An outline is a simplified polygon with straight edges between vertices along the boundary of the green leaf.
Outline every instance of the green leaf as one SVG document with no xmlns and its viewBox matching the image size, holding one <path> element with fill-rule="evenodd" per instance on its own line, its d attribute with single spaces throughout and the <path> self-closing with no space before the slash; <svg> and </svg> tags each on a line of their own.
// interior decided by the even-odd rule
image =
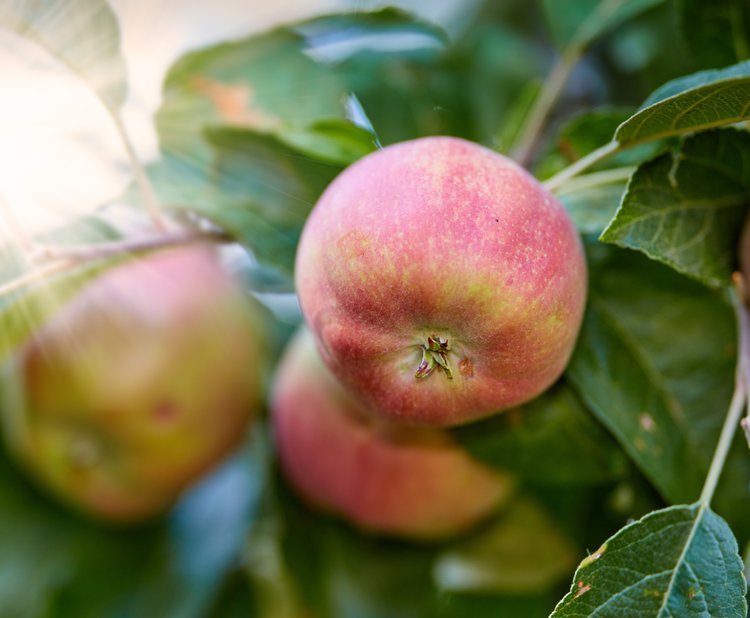
<svg viewBox="0 0 750 618">
<path fill-rule="evenodd" d="M 644 103 L 639 111 L 618 127 L 613 139 L 623 146 L 629 146 L 641 142 L 705 130 L 728 124 L 737 123 L 750 118 L 750 60 L 724 69 L 700 72 L 671 81 L 655 91 Z"/>
<path fill-rule="evenodd" d="M 344 100 L 352 86 L 338 65 L 366 52 L 370 60 L 374 54 L 382 63 L 394 56 L 402 57 L 422 51 L 425 47 L 441 49 L 445 43 L 445 35 L 440 29 L 399 10 L 383 9 L 379 11 L 330 15 L 278 28 L 266 33 L 230 43 L 224 43 L 185 55 L 172 66 L 165 81 L 163 103 L 155 118 L 162 151 L 206 164 L 207 151 L 202 141 L 202 130 L 209 125 L 230 125 L 275 135 L 281 139 L 304 150 L 315 145 L 314 134 L 333 135 L 338 127 L 332 119 L 344 120 Z M 356 137 L 347 129 L 344 136 L 349 142 L 344 154 L 333 153 L 337 162 L 354 157 L 366 151 L 364 134 Z M 322 152 L 314 151 L 323 159 L 332 153 L 324 148 Z"/>
<path fill-rule="evenodd" d="M 621 329 L 596 296 L 592 293 L 575 356 L 567 372 L 583 398 L 603 423 L 611 430 L 634 461 L 668 500 L 676 501 L 685 496 L 694 496 L 700 487 L 700 472 L 687 456 L 687 429 L 679 410 L 675 410 L 669 392 L 660 381 L 660 376 L 649 374 L 648 360 L 640 356 L 637 344 L 629 333 Z"/>
<path fill-rule="evenodd" d="M 600 235 L 608 225 L 616 213 L 626 189 L 625 181 L 616 182 L 575 188 L 572 182 L 567 183 L 561 191 L 556 195 L 563 205 L 581 234 Z M 578 179 L 587 178 L 583 176 Z"/>
<path fill-rule="evenodd" d="M 573 0 L 566 2 L 561 2 L 554 0 L 544 0 L 543 4 L 548 21 L 558 46 L 564 48 L 571 45 L 584 47 L 597 38 L 616 28 L 641 13 L 661 3 L 663 0 Z"/>
<path fill-rule="evenodd" d="M 282 133 L 288 130 L 303 130 L 321 118 L 342 117 L 346 87 L 332 68 L 317 62 L 304 53 L 306 43 L 303 36 L 283 27 L 268 33 L 229 43 L 224 43 L 185 55 L 172 66 L 164 82 L 163 102 L 155 118 L 162 151 L 166 154 L 184 159 L 194 165 L 210 167 L 211 152 L 203 138 L 203 130 L 210 125 L 232 125 L 266 133 Z"/>
<path fill-rule="evenodd" d="M 747 614 L 746 585 L 736 540 L 726 522 L 708 509 L 695 504 L 689 506 L 676 506 L 654 512 L 619 531 L 590 556 L 583 560 L 575 574 L 571 590 L 556 608 L 551 618 L 594 616 L 693 617 L 736 618 Z"/>
<path fill-rule="evenodd" d="M 120 40 L 117 19 L 105 0 L 22 0 L 5 3 L 0 12 L 0 28 L 8 29 L 41 46 L 87 82 L 110 109 L 115 109 L 123 103 L 127 92 L 125 66 L 120 54 Z"/>
<path fill-rule="evenodd" d="M 342 165 L 312 157 L 288 145 L 278 137 L 246 129 L 226 126 L 206 129 L 206 143 L 212 150 L 212 164 L 208 167 L 193 164 L 181 158 L 167 157 L 149 168 L 149 175 L 162 202 L 177 210 L 188 210 L 205 217 L 220 227 L 250 250 L 261 263 L 289 276 L 292 271 L 297 244 L 302 227 L 312 207 L 327 184 L 343 169 Z M 354 150 L 348 144 L 364 145 L 364 131 L 352 124 L 336 123 L 332 136 L 307 134 L 306 140 L 325 150 L 320 144 L 325 142 L 333 153 L 331 159 Z M 341 138 L 350 129 L 351 140 Z M 340 149 L 335 143 L 344 144 Z"/>
<path fill-rule="evenodd" d="M 381 69 L 387 70 L 395 61 L 432 62 L 446 45 L 446 35 L 441 29 L 398 9 L 387 8 L 371 12 L 361 11 L 323 16 L 234 42 L 222 44 L 187 54 L 174 64 L 165 80 L 163 105 L 155 117 L 162 151 L 169 155 L 184 158 L 193 164 L 210 165 L 210 152 L 202 138 L 203 128 L 217 124 L 245 128 L 274 135 L 290 145 L 305 149 L 316 146 L 314 135 L 333 130 L 332 119 L 345 119 L 345 102 L 350 92 L 365 84 L 381 89 L 385 86 L 378 81 Z M 343 154 L 334 152 L 336 163 L 364 152 L 364 134 L 354 139 L 351 131 L 347 131 L 348 148 Z M 332 154 L 329 141 L 328 147 L 313 153 L 326 161 Z M 343 148 L 345 141 L 339 139 L 338 146 Z"/>
<path fill-rule="evenodd" d="M 307 509 L 283 487 L 283 503 L 277 512 L 284 526 L 282 545 L 283 555 L 299 591 L 303 605 L 314 618 L 335 618 L 343 616 L 355 616 L 365 618 L 427 616 L 436 615 L 436 599 L 431 580 L 433 549 L 379 539 L 358 533 L 350 528 Z"/>
<path fill-rule="evenodd" d="M 257 616 L 264 618 L 285 618 L 290 614 L 279 613 L 275 614 L 271 611 L 265 611 L 261 612 L 258 608 L 258 603 L 254 597 L 254 592 L 251 588 L 247 577 L 241 570 L 227 578 L 216 600 L 205 618 L 245 618 Z"/>
<path fill-rule="evenodd" d="M 364 53 L 371 58 L 374 53 L 386 61 L 391 58 L 431 57 L 440 52 L 449 42 L 447 34 L 439 27 L 399 8 L 386 7 L 378 10 L 334 14 L 315 18 L 311 20 L 288 26 L 289 29 L 304 36 L 308 53 L 318 60 L 331 63 L 339 63 Z"/>
<path fill-rule="evenodd" d="M 736 248 L 742 221 L 750 198 L 750 134 L 734 130 L 719 130 L 700 134 L 684 142 L 679 151 L 665 154 L 639 168 L 631 179 L 619 210 L 601 237 L 603 241 L 638 250 L 707 285 L 719 288 L 728 284 L 736 264 Z"/>
<path fill-rule="evenodd" d="M 713 0 L 709 3 L 702 0 L 681 0 L 677 4 L 681 27 L 687 44 L 693 57 L 702 68 L 713 68 L 725 66 L 750 58 L 750 4 L 745 0 Z"/>
<path fill-rule="evenodd" d="M 707 289 L 636 253 L 614 250 L 599 246 L 591 267 L 591 286 L 587 314 L 567 375 L 581 397 L 602 423 L 610 429 L 625 451 L 667 500 L 674 503 L 693 501 L 697 497 L 715 447 L 733 387 L 735 343 L 734 321 L 730 307 Z M 750 498 L 743 491 L 734 504 L 738 513 L 749 514 Z"/>
<path fill-rule="evenodd" d="M 223 205 L 230 204 L 241 221 L 241 226 L 232 226 L 228 218 L 229 208 L 207 203 L 202 212 L 236 237 L 253 251 L 258 259 L 291 271 L 298 238 L 310 210 L 324 189 L 344 167 L 320 161 L 304 156 L 275 139 L 249 130 L 226 127 L 210 129 L 206 136 L 216 154 L 212 172 L 214 184 Z"/>
<path fill-rule="evenodd" d="M 487 528 L 463 542 L 453 546 L 438 555 L 434 568 L 436 583 L 440 590 L 451 592 L 503 592 L 511 594 L 525 594 L 546 590 L 568 576 L 578 552 L 568 539 L 558 528 L 545 509 L 529 498 L 519 498 Z"/>
<path fill-rule="evenodd" d="M 501 470 L 511 470 L 525 480 L 536 483 L 570 485 L 603 483 L 620 477 L 626 472 L 626 460 L 610 436 L 590 416 L 570 387 L 561 383 L 532 402 L 482 421 L 454 429 L 453 433 L 465 448 L 488 465 Z"/>
<path fill-rule="evenodd" d="M 368 130 L 357 126 L 347 120 L 334 118 L 317 121 L 305 129 L 288 131 L 279 136 L 280 140 L 302 154 L 317 160 L 341 166 L 346 166 L 372 152 L 376 149 L 375 136 Z"/>
</svg>

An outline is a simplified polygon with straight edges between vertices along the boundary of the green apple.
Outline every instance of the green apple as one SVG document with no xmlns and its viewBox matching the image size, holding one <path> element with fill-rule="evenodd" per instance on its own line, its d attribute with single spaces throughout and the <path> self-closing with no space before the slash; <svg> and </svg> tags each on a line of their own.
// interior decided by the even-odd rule
<svg viewBox="0 0 750 618">
<path fill-rule="evenodd" d="M 248 423 L 261 406 L 265 352 L 254 304 L 224 270 L 212 245 L 199 244 L 162 250 L 135 257 L 104 272 L 84 287 L 76 297 L 52 316 L 20 350 L 13 364 L 12 378 L 17 396 L 5 407 L 5 433 L 12 452 L 41 483 L 67 503 L 87 513 L 112 521 L 129 522 L 151 517 L 167 509 L 185 487 L 217 463 L 244 439 Z"/>
</svg>

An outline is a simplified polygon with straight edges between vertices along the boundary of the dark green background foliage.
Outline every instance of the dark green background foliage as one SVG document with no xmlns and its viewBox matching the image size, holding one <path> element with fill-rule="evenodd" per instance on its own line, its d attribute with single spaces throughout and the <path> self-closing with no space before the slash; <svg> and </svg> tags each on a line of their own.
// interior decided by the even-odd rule
<svg viewBox="0 0 750 618">
<path fill-rule="evenodd" d="M 513 502 L 472 534 L 449 543 L 420 545 L 369 536 L 306 507 L 289 490 L 278 471 L 266 421 L 254 427 L 243 450 L 201 481 L 162 519 L 134 529 L 112 529 L 63 510 L 31 485 L 13 463 L 0 455 L 0 615 L 4 618 L 241 618 L 363 618 L 588 616 L 743 616 L 746 611 L 741 555 L 750 541 L 750 455 L 743 439 L 736 437 L 711 507 L 698 500 L 733 392 L 737 335 L 729 291 L 740 229 L 750 197 L 750 7 L 745 0 L 557 0 L 480 2 L 464 28 L 449 35 L 438 26 L 397 9 L 328 15 L 186 54 L 173 65 L 163 84 L 163 104 L 155 117 L 162 157 L 147 170 L 161 201 L 181 216 L 200 215 L 223 229 L 257 258 L 243 278 L 255 292 L 291 292 L 295 249 L 303 223 L 321 191 L 344 167 L 382 145 L 427 135 L 451 134 L 512 154 L 550 69 L 561 56 L 578 58 L 527 164 L 543 180 L 604 147 L 610 154 L 575 178 L 553 185 L 584 239 L 590 270 L 589 305 L 569 370 L 550 391 L 520 408 L 452 431 L 457 441 L 488 466 L 513 471 L 519 481 Z M 115 119 L 126 92 L 116 19 L 102 0 L 28 1 L 0 13 L 0 24 L 54 53 L 94 89 Z M 0 359 L 8 356 L 50 312 L 106 264 L 98 263 L 0 299 Z M 39 241 L 89 243 L 118 237 L 104 213 L 76 222 Z M 0 246 L 0 285 L 32 268 L 18 247 Z M 69 22 L 76 45 L 63 46 L 46 24 L 50 7 Z M 300 316 L 278 320 L 269 312 L 278 354 Z M 105 57 L 93 61 L 86 51 L 100 39 L 108 40 Z M 118 69 L 101 83 L 100 62 Z M 134 188 L 126 196 L 138 206 Z"/>
</svg>

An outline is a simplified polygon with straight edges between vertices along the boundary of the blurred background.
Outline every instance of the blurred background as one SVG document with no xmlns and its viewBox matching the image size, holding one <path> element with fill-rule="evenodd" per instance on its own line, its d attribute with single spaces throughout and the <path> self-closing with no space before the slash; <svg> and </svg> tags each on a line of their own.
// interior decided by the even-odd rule
<svg viewBox="0 0 750 618">
<path fill-rule="evenodd" d="M 65 73 L 55 59 L 33 45 L 7 32 L 0 32 L 0 93 L 3 103 L 0 125 L 3 139 L 0 145 L 1 182 L 0 191 L 25 226 L 36 229 L 54 226 L 119 196 L 131 180 L 131 173 L 124 151 L 111 122 L 90 90 L 75 77 Z M 146 2 L 116 0 L 110 3 L 120 22 L 123 55 L 127 64 L 129 94 L 123 113 L 127 128 L 144 163 L 159 157 L 153 116 L 161 101 L 162 82 L 170 65 L 186 51 L 220 41 L 237 38 L 316 15 L 344 10 L 364 11 L 388 4 L 404 8 L 440 25 L 457 37 L 471 22 L 479 7 L 479 2 L 447 0 L 438 4 L 417 0 L 388 3 L 358 0 L 281 0 L 274 2 L 219 0 L 208 2 L 201 0 Z"/>
<path fill-rule="evenodd" d="M 161 84 L 170 65 L 184 52 L 219 41 L 241 37 L 304 18 L 337 11 L 364 11 L 387 5 L 401 7 L 443 28 L 461 50 L 438 71 L 425 68 L 423 78 L 432 83 L 424 96 L 433 98 L 432 115 L 440 115 L 442 106 L 456 105 L 455 98 L 467 93 L 449 92 L 452 74 L 461 73 L 478 107 L 459 112 L 476 114 L 474 121 L 485 133 L 474 136 L 486 143 L 495 137 L 491 132 L 521 86 L 531 78 L 540 80 L 553 61 L 556 50 L 540 6 L 515 0 L 493 3 L 476 0 L 445 0 L 439 3 L 420 0 L 404 0 L 388 3 L 360 0 L 280 0 L 276 2 L 175 0 L 145 3 L 121 0 L 111 2 L 120 22 L 123 54 L 127 64 L 129 91 L 123 117 L 142 160 L 149 163 L 159 155 L 153 116 L 161 101 Z M 0 93 L 2 100 L 0 159 L 3 171 L 0 191 L 23 223 L 36 229 L 60 223 L 72 214 L 86 211 L 120 195 L 131 178 L 124 152 L 109 119 L 86 86 L 60 69 L 59 63 L 38 48 L 4 31 L 0 35 Z M 651 89 L 689 66 L 689 55 L 682 47 L 674 17 L 663 2 L 662 8 L 623 26 L 596 45 L 594 52 L 577 69 L 568 91 L 566 112 L 577 103 L 638 104 Z M 447 108 L 445 116 L 459 111 Z"/>
</svg>

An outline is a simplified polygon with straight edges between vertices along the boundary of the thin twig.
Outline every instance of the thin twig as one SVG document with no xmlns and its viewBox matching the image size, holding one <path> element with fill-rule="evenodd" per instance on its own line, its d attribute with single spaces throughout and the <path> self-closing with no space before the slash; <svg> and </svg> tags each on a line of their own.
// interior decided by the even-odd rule
<svg viewBox="0 0 750 618">
<path fill-rule="evenodd" d="M 750 384 L 750 315 L 747 308 L 748 296 L 748 287 L 744 275 L 738 271 L 733 274 L 733 282 L 737 293 L 742 303 L 744 304 L 738 315 L 739 343 L 739 354 L 742 361 L 740 368 L 741 375 L 747 389 Z M 743 430 L 749 446 L 750 446 L 750 408 L 747 413 L 740 423 Z"/>
<path fill-rule="evenodd" d="M 634 166 L 625 166 L 601 171 L 579 176 L 568 181 L 554 193 L 559 196 L 587 189 L 620 182 L 628 180 L 637 167 Z"/>
<path fill-rule="evenodd" d="M 79 261 L 73 258 L 67 258 L 51 262 L 31 271 L 4 284 L 0 285 L 0 297 L 8 295 L 49 276 L 70 269 L 77 265 Z"/>
<path fill-rule="evenodd" d="M 162 215 L 158 199 L 151 183 L 135 151 L 135 149 L 118 110 L 106 106 L 108 112 L 113 121 L 119 135 L 124 146 L 139 189 L 141 193 L 146 210 L 155 228 L 160 231 L 167 231 L 167 226 Z"/>
<path fill-rule="evenodd" d="M 531 109 L 520 132 L 520 136 L 511 157 L 521 165 L 527 166 L 531 158 L 537 143 L 544 129 L 547 118 L 561 94 L 574 67 L 582 55 L 583 49 L 577 46 L 570 48 L 560 57 L 543 83 L 542 88 Z"/>
<path fill-rule="evenodd" d="M 189 230 L 181 230 L 176 232 L 85 246 L 64 246 L 58 247 L 42 246 L 34 257 L 38 260 L 49 260 L 49 262 L 0 286 L 0 297 L 17 291 L 48 276 L 68 270 L 88 262 L 118 255 L 202 241 L 217 242 L 228 242 L 232 240 L 224 232 Z"/>
<path fill-rule="evenodd" d="M 574 68 L 588 47 L 600 32 L 600 24 L 608 20 L 624 4 L 625 0 L 603 0 L 586 18 L 579 26 L 564 51 L 543 83 L 542 88 L 520 132 L 520 136 L 512 158 L 525 167 L 530 161 L 537 143 L 543 132 L 547 118 L 558 100 Z"/>
<path fill-rule="evenodd" d="M 83 261 L 89 261 L 126 253 L 134 253 L 146 250 L 192 243 L 200 240 L 219 242 L 224 242 L 230 240 L 226 233 L 214 231 L 184 230 L 176 231 L 103 243 L 87 245 L 77 245 L 57 246 L 43 245 L 37 251 L 36 258 L 46 260 L 66 258 L 72 258 Z"/>
<path fill-rule="evenodd" d="M 748 362 L 747 351 L 749 334 L 748 329 L 747 309 L 743 299 L 735 288 L 732 295 L 738 326 L 739 340 L 735 378 L 735 387 L 731 402 L 721 432 L 699 500 L 702 507 L 708 508 L 711 502 L 742 414 L 745 409 L 747 400 L 747 387 L 745 374 Z"/>
</svg>

